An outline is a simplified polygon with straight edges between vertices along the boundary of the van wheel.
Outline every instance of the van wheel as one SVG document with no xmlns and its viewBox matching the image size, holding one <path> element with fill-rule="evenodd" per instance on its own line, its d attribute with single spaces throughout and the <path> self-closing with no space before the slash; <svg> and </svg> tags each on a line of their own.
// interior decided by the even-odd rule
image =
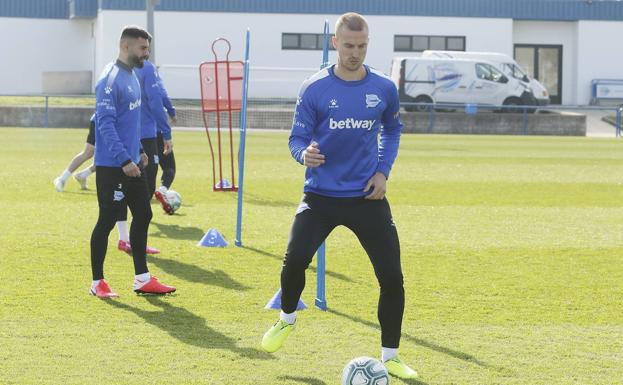
<svg viewBox="0 0 623 385">
<path fill-rule="evenodd" d="M 523 105 L 521 99 L 515 97 L 511 97 L 506 99 L 503 103 L 504 106 L 519 106 Z M 522 108 L 503 108 L 501 112 L 510 113 L 517 113 L 522 112 Z"/>
<path fill-rule="evenodd" d="M 425 106 L 406 105 L 405 110 L 409 112 L 426 112 L 430 110 L 430 106 Z M 415 98 L 410 98 L 409 101 L 411 103 L 433 103 L 432 99 L 430 97 L 423 95 L 421 95 Z"/>
</svg>

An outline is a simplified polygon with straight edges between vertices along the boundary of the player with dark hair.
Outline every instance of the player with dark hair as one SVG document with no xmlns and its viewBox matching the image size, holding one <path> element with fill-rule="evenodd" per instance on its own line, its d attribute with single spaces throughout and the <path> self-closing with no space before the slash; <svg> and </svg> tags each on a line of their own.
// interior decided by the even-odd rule
<svg viewBox="0 0 623 385">
<path fill-rule="evenodd" d="M 113 292 L 104 279 L 103 267 L 108 243 L 108 237 L 121 210 L 125 210 L 125 203 L 131 211 L 133 218 L 130 230 L 130 238 L 135 274 L 133 288 L 136 293 L 153 294 L 164 294 L 174 292 L 174 287 L 161 284 L 148 270 L 145 251 L 147 240 L 148 228 L 152 215 L 149 199 L 149 191 L 144 173 L 139 166 L 145 167 L 148 160 L 141 147 L 140 138 L 140 130 L 141 88 L 133 68 L 142 66 L 149 53 L 149 44 L 151 37 L 148 32 L 139 27 L 132 26 L 124 28 L 121 35 L 119 56 L 116 62 L 110 64 L 106 67 L 96 85 L 96 145 L 95 152 L 96 180 L 99 210 L 99 216 L 91 237 L 91 261 L 93 280 L 90 290 L 91 294 L 101 298 L 118 297 L 117 293 Z"/>
<path fill-rule="evenodd" d="M 281 272 L 281 311 L 279 321 L 264 334 L 261 345 L 264 350 L 273 352 L 279 349 L 294 328 L 296 317 L 296 308 L 305 284 L 305 272 L 318 248 L 335 227 L 342 225 L 354 232 L 368 255 L 380 287 L 378 314 L 381 330 L 381 357 L 389 373 L 401 378 L 414 378 L 418 375 L 397 356 L 405 301 L 398 234 L 386 197 L 386 182 L 398 151 L 402 125 L 399 115 L 400 104 L 397 90 L 390 78 L 378 71 L 363 64 L 368 46 L 368 24 L 360 14 L 348 13 L 341 16 L 337 22 L 332 43 L 338 54 L 338 63 L 320 71 L 304 82 L 298 96 L 289 144 L 290 151 L 295 160 L 307 167 L 305 174 L 304 195 L 296 212 Z"/>
</svg>

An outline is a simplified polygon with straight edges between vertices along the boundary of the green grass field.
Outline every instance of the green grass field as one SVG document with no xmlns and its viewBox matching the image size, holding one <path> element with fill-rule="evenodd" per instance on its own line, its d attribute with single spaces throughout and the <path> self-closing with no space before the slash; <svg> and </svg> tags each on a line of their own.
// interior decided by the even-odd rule
<svg viewBox="0 0 623 385">
<path fill-rule="evenodd" d="M 178 294 L 164 298 L 137 297 L 131 290 L 133 271 L 130 257 L 115 250 L 116 230 L 111 233 L 106 268 L 107 281 L 122 296 L 116 301 L 102 301 L 86 295 L 90 282 L 89 238 L 97 216 L 95 190 L 80 191 L 77 182 L 70 180 L 64 193 L 55 193 L 51 182 L 83 146 L 86 130 L 0 128 L 6 146 L 0 154 L 2 189 L 0 196 L 0 384 L 283 384 L 338 385 L 343 365 L 357 355 L 379 356 L 380 334 L 376 319 L 377 286 L 370 264 L 353 234 L 338 228 L 327 241 L 327 277 L 329 312 L 310 309 L 299 314 L 298 327 L 281 351 L 271 355 L 259 350 L 261 335 L 276 320 L 278 312 L 262 309 L 278 288 L 281 261 L 294 211 L 302 192 L 303 168 L 290 158 L 286 133 L 249 133 L 245 188 L 243 248 L 204 249 L 195 245 L 207 229 L 215 227 L 233 244 L 236 195 L 211 192 L 211 166 L 204 132 L 176 132 L 174 138 L 179 172 L 173 187 L 183 195 L 183 207 L 176 216 L 166 216 L 155 203 L 149 244 L 164 250 L 160 256 L 148 258 L 152 273 L 178 288 Z M 620 140 L 569 138 L 405 135 L 387 190 L 401 238 L 407 299 L 400 355 L 420 372 L 420 381 L 405 382 L 391 378 L 391 384 L 582 384 L 623 384 L 623 153 Z M 311 268 L 303 301 L 313 305 L 316 278 Z"/>
</svg>

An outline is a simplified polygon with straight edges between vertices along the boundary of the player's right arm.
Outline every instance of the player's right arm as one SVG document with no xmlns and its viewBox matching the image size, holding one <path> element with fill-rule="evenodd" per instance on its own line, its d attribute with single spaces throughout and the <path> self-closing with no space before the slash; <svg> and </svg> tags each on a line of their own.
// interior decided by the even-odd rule
<svg viewBox="0 0 623 385">
<path fill-rule="evenodd" d="M 115 158 L 118 163 L 122 167 L 132 162 L 132 159 L 118 135 L 116 127 L 117 115 L 117 111 L 116 107 L 119 96 L 118 89 L 113 82 L 101 81 L 96 90 L 96 128 L 99 132 L 107 149 L 111 156 Z"/>
<path fill-rule="evenodd" d="M 163 105 L 172 121 L 176 122 L 176 110 L 172 103 L 170 99 L 167 91 L 162 80 L 158 75 L 159 86 L 159 90 L 161 91 Z"/>
<path fill-rule="evenodd" d="M 290 152 L 295 160 L 308 167 L 318 167 L 324 163 L 324 155 L 320 153 L 320 150 L 317 143 L 313 141 L 313 131 L 316 124 L 316 114 L 312 98 L 308 92 L 308 81 L 306 81 L 301 88 L 297 100 L 289 143 Z"/>
</svg>

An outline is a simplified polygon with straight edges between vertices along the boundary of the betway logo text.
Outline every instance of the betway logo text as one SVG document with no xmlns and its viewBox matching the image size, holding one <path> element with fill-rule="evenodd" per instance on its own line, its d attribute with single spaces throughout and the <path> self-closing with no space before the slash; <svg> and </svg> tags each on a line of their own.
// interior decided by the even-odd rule
<svg viewBox="0 0 623 385">
<path fill-rule="evenodd" d="M 136 108 L 141 106 L 141 99 L 136 99 L 135 101 L 130 103 L 129 105 L 129 109 L 130 111 L 135 109 Z"/>
<path fill-rule="evenodd" d="M 329 129 L 362 129 L 371 130 L 376 120 L 358 120 L 351 118 L 346 119 L 342 120 L 335 120 L 332 118 L 330 118 L 329 123 Z"/>
</svg>

